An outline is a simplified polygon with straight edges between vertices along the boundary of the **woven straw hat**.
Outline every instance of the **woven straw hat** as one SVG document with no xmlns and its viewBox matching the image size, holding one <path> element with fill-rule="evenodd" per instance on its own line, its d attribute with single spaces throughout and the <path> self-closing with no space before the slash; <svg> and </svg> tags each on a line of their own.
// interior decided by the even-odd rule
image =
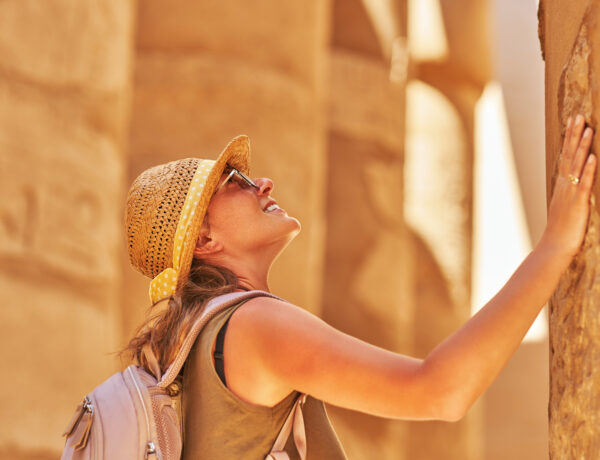
<svg viewBox="0 0 600 460">
<path fill-rule="evenodd" d="M 188 276 L 193 257 L 193 252 L 208 205 L 227 164 L 249 175 L 250 142 L 247 136 L 241 135 L 233 139 L 215 160 L 207 160 L 196 158 L 181 159 L 153 167 L 141 173 L 133 183 L 127 196 L 125 219 L 129 258 L 134 268 L 152 279 L 149 290 L 150 299 L 153 304 L 179 292 Z"/>
</svg>

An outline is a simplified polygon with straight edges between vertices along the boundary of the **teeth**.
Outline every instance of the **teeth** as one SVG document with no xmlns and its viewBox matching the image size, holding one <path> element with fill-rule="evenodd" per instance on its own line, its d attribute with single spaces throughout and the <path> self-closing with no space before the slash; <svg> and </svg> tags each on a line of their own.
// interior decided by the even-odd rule
<svg viewBox="0 0 600 460">
<path fill-rule="evenodd" d="M 265 208 L 264 212 L 270 212 L 279 209 L 279 206 L 275 204 L 272 204 Z"/>
</svg>

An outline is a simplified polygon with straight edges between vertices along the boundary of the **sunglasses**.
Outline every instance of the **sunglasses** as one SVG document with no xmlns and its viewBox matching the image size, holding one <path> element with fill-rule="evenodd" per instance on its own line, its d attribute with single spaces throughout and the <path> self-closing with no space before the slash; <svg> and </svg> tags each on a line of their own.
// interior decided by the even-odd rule
<svg viewBox="0 0 600 460">
<path fill-rule="evenodd" d="M 228 164 L 223 173 L 228 175 L 225 179 L 214 192 L 215 194 L 219 192 L 228 182 L 232 181 L 236 183 L 241 189 L 254 188 L 259 191 L 259 186 L 255 182 L 240 171 L 234 168 L 229 165 Z"/>
</svg>

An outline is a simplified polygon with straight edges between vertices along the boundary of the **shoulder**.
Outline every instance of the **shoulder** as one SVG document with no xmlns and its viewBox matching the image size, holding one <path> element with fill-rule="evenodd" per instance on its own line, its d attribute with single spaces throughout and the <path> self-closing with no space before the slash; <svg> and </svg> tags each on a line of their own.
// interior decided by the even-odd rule
<svg viewBox="0 0 600 460">
<path fill-rule="evenodd" d="M 324 329 L 334 330 L 317 316 L 302 308 L 286 301 L 269 297 L 256 297 L 249 300 L 234 312 L 230 321 L 233 327 L 248 340 L 256 345 L 260 342 L 266 345 L 278 344 L 283 345 L 288 342 L 294 342 L 298 335 L 303 335 L 309 332 L 314 333 Z"/>
<path fill-rule="evenodd" d="M 275 380 L 281 380 L 291 388 L 307 392 L 298 385 L 315 372 L 322 372 L 322 364 L 328 360 L 339 361 L 356 343 L 360 341 L 334 328 L 315 315 L 300 307 L 282 300 L 265 297 L 258 297 L 250 300 L 235 311 L 230 320 L 231 334 L 231 344 L 235 343 L 237 348 L 244 348 L 243 354 L 265 373 Z M 316 355 L 320 357 L 319 361 L 315 360 Z"/>
<path fill-rule="evenodd" d="M 231 314 L 224 347 L 225 364 L 228 386 L 233 393 L 247 402 L 271 407 L 288 395 L 296 385 L 281 378 L 288 374 L 285 368 L 302 368 L 303 357 L 305 348 L 299 349 L 297 345 L 319 323 L 324 323 L 315 316 L 299 307 L 278 299 L 266 297 L 257 297 L 246 301 Z"/>
<path fill-rule="evenodd" d="M 232 390 L 251 402 L 270 405 L 295 390 L 337 406 L 381 416 L 419 418 L 430 415 L 432 387 L 424 382 L 420 360 L 397 354 L 362 341 L 338 330 L 304 309 L 281 300 L 259 296 L 248 301 L 234 312 L 231 318 L 225 349 L 237 358 L 226 371 L 231 370 Z"/>
<path fill-rule="evenodd" d="M 241 307 L 236 310 L 236 317 L 245 319 L 243 321 L 259 322 L 265 322 L 270 325 L 279 321 L 286 321 L 290 319 L 299 319 L 303 318 L 306 320 L 315 319 L 321 321 L 318 317 L 303 308 L 282 299 L 264 296 L 250 298 Z"/>
<path fill-rule="evenodd" d="M 235 343 L 239 347 L 244 347 L 244 353 L 265 371 L 274 372 L 279 375 L 282 370 L 289 366 L 302 370 L 305 364 L 313 360 L 315 352 L 324 345 L 324 341 L 329 342 L 335 341 L 334 337 L 346 335 L 327 324 L 315 315 L 300 307 L 288 302 L 268 297 L 257 297 L 248 301 L 234 312 L 230 319 L 231 337 L 231 343 Z"/>
</svg>

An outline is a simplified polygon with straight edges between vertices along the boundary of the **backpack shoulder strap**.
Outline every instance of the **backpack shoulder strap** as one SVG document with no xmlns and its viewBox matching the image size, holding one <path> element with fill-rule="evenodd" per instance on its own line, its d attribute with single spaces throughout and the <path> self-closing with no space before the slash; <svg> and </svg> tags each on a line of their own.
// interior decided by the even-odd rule
<svg viewBox="0 0 600 460">
<path fill-rule="evenodd" d="M 293 433 L 294 442 L 301 460 L 305 460 L 307 450 L 305 426 L 302 409 L 307 399 L 307 394 L 300 394 L 287 417 L 270 451 L 265 460 L 288 460 L 290 458 L 284 449 L 290 435 Z"/>
<path fill-rule="evenodd" d="M 249 299 L 261 296 L 284 300 L 276 296 L 265 291 L 254 290 L 245 292 L 233 292 L 216 297 L 210 300 L 205 306 L 201 315 L 194 324 L 185 339 L 173 362 L 168 368 L 156 386 L 165 388 L 173 382 L 179 373 L 200 332 L 207 323 L 219 313 L 227 308 Z"/>
</svg>

